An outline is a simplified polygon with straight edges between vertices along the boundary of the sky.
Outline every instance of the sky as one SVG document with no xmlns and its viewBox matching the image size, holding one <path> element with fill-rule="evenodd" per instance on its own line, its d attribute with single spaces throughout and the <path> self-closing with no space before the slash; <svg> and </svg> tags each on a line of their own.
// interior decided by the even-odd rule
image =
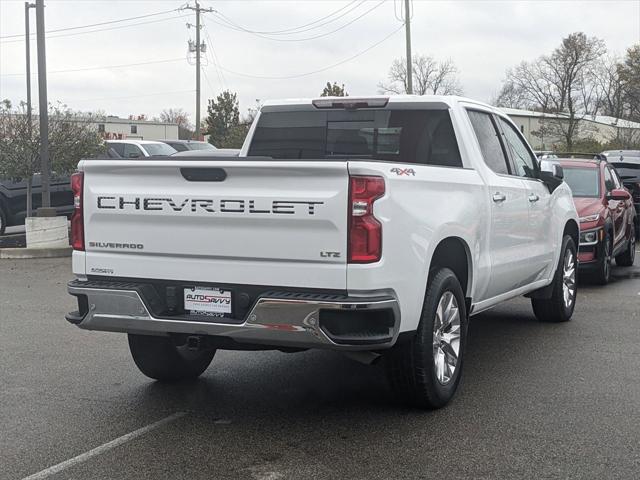
<svg viewBox="0 0 640 480">
<path fill-rule="evenodd" d="M 201 0 L 201 6 L 215 11 L 203 14 L 202 38 L 208 46 L 202 69 L 202 117 L 206 116 L 206 101 L 226 89 L 237 92 L 242 113 L 267 99 L 319 96 L 327 81 L 343 83 L 350 95 L 364 96 L 378 93 L 378 83 L 385 80 L 392 60 L 405 55 L 405 36 L 401 21 L 397 17 L 402 0 Z M 188 58 L 187 40 L 195 38 L 195 29 L 185 25 L 196 21 L 191 10 L 178 10 L 187 1 L 161 0 L 46 0 L 48 100 L 63 103 L 75 110 L 98 111 L 122 117 L 144 114 L 151 118 L 166 108 L 183 108 L 194 120 L 195 104 L 195 67 Z M 412 53 L 428 55 L 440 60 L 451 58 L 456 64 L 465 96 L 488 102 L 499 89 L 507 68 L 552 51 L 570 32 L 581 31 L 604 40 L 610 54 L 623 54 L 627 47 L 640 42 L 640 0 L 413 0 L 412 33 Z M 26 98 L 24 24 L 24 0 L 0 0 L 0 97 L 17 102 Z M 98 26 L 55 32 L 50 31 L 151 14 L 157 15 Z M 31 42 L 32 72 L 36 71 L 36 39 Z M 37 106 L 37 78 L 32 76 L 32 102 Z M 31 30 L 35 33 L 35 11 L 31 10 Z"/>
</svg>

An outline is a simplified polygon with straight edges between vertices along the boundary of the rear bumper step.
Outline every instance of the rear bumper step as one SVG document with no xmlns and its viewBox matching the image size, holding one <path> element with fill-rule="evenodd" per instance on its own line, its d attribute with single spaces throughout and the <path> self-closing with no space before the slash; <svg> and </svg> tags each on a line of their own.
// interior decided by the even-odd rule
<svg viewBox="0 0 640 480">
<path fill-rule="evenodd" d="M 126 282 L 86 282 L 75 280 L 68 284 L 68 292 L 78 298 L 78 310 L 67 315 L 67 320 L 83 329 L 142 334 L 159 335 L 171 333 L 225 337 L 241 343 L 280 347 L 309 348 L 324 348 L 340 350 L 371 350 L 391 347 L 397 339 L 400 323 L 400 311 L 397 299 L 387 293 L 371 292 L 359 296 L 308 294 L 271 291 L 258 298 L 241 322 L 209 319 L 161 318 L 154 316 L 145 303 L 135 283 Z"/>
</svg>

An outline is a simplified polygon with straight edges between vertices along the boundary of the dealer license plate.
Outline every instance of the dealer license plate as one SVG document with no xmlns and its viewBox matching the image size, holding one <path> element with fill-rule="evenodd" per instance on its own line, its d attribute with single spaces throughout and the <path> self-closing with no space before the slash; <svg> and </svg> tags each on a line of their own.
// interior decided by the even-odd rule
<svg viewBox="0 0 640 480">
<path fill-rule="evenodd" d="M 197 287 L 188 287 L 184 289 L 184 309 L 191 314 L 207 315 L 212 316 L 220 316 L 232 314 L 232 300 L 231 291 L 222 290 L 217 288 Z"/>
</svg>

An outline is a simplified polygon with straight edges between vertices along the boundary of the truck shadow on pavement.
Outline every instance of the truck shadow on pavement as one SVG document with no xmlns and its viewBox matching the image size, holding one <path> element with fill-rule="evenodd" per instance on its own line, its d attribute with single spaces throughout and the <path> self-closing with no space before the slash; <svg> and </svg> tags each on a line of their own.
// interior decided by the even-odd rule
<svg viewBox="0 0 640 480">
<path fill-rule="evenodd" d="M 316 351 L 288 354 L 277 352 L 239 352 L 219 351 L 205 374 L 195 382 L 172 384 L 150 382 L 140 386 L 136 396 L 143 406 L 161 406 L 173 411 L 187 411 L 206 416 L 212 422 L 240 416 L 247 412 L 260 417 L 285 414 L 287 418 L 307 418 L 311 415 L 324 415 L 346 411 L 405 412 L 415 414 L 416 410 L 404 407 L 396 400 L 387 383 L 382 361 L 375 365 L 362 365 L 335 352 Z M 549 326 L 538 323 L 525 301 L 473 317 L 471 323 L 462 386 L 453 403 L 468 402 L 467 393 L 492 387 L 485 382 L 491 372 L 510 370 L 503 378 L 508 381 L 509 377 L 522 377 L 517 365 L 525 366 L 536 361 L 537 352 L 531 352 L 531 357 L 519 345 L 534 337 L 549 331 Z"/>
</svg>

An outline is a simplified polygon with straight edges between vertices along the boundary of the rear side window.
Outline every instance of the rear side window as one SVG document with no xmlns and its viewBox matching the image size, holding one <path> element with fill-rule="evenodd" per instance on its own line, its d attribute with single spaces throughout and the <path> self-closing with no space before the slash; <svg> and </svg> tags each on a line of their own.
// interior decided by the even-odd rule
<svg viewBox="0 0 640 480">
<path fill-rule="evenodd" d="M 352 111 L 344 110 L 289 112 L 266 112 L 261 115 L 250 146 L 249 156 L 266 156 L 278 159 L 358 158 L 453 167 L 463 167 L 450 115 L 447 110 L 363 110 Z"/>
<path fill-rule="evenodd" d="M 501 174 L 509 174 L 508 163 L 500 140 L 498 131 L 494 122 L 490 114 L 484 112 L 469 110 L 468 114 L 478 141 L 484 160 L 488 167 L 496 173 Z"/>
</svg>

